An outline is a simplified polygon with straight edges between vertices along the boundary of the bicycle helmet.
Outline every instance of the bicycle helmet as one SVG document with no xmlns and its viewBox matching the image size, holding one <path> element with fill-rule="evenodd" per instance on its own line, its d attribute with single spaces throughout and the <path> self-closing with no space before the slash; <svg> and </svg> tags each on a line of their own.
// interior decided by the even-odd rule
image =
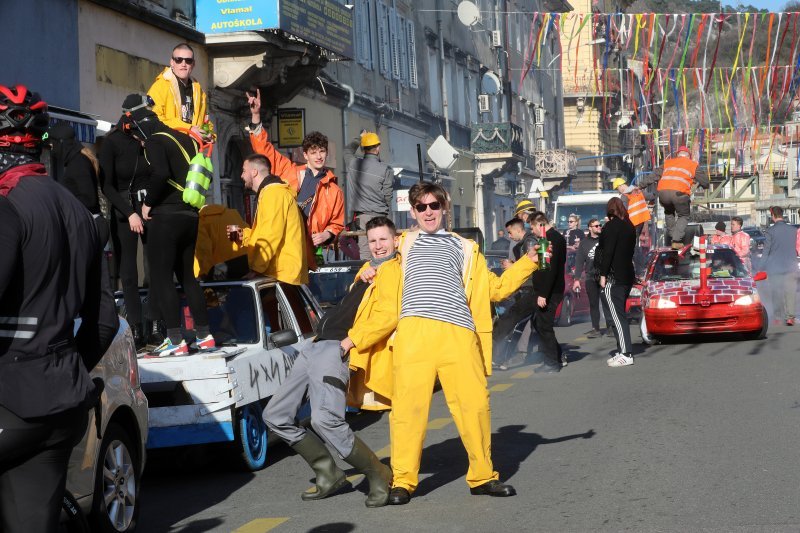
<svg viewBox="0 0 800 533">
<path fill-rule="evenodd" d="M 43 137 L 46 133 L 49 126 L 48 106 L 37 93 L 29 91 L 25 86 L 21 85 L 11 88 L 0 85 L 0 150 L 9 152 L 39 155 L 41 151 Z"/>
</svg>

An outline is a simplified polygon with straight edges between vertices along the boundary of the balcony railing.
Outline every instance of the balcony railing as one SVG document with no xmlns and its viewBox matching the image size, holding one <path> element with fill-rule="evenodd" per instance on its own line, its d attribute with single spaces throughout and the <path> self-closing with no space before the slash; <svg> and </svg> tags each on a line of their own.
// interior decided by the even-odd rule
<svg viewBox="0 0 800 533">
<path fill-rule="evenodd" d="M 477 155 L 484 154 L 499 154 L 510 153 L 521 157 L 524 155 L 523 146 L 523 137 L 522 128 L 510 122 L 502 122 L 498 123 L 473 123 L 471 131 L 471 151 Z"/>
<path fill-rule="evenodd" d="M 549 149 L 551 150 L 538 151 L 534 152 L 535 169 L 542 178 L 562 178 L 577 174 L 576 170 L 577 162 L 575 153 L 569 150 L 561 149 Z"/>
</svg>

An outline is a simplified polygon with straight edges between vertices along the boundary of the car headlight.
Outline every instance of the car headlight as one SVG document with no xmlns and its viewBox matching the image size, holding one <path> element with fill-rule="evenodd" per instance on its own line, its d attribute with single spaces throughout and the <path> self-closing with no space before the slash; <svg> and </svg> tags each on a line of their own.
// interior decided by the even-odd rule
<svg viewBox="0 0 800 533">
<path fill-rule="evenodd" d="M 676 308 L 677 304 L 669 299 L 663 298 L 651 298 L 649 304 L 650 302 L 650 307 L 658 309 L 667 309 Z"/>
<path fill-rule="evenodd" d="M 760 303 L 760 298 L 757 293 L 752 293 L 752 294 L 741 296 L 736 299 L 733 303 L 733 305 L 741 306 L 745 306 Z"/>
<path fill-rule="evenodd" d="M 635 287 L 631 289 L 629 297 L 641 297 L 641 289 Z"/>
</svg>

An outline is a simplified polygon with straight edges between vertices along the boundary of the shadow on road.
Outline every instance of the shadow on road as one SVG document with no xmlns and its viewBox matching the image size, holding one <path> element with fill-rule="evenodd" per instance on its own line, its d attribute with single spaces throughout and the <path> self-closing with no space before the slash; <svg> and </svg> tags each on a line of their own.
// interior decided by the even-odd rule
<svg viewBox="0 0 800 533">
<path fill-rule="evenodd" d="M 492 436 L 492 457 L 495 469 L 500 472 L 502 480 L 508 479 L 518 472 L 521 463 L 527 459 L 539 445 L 553 444 L 575 439 L 590 439 L 596 434 L 593 428 L 584 433 L 570 435 L 549 439 L 537 433 L 527 433 L 523 431 L 526 426 L 520 425 L 510 425 L 499 428 Z M 466 453 L 460 438 L 453 438 L 424 448 L 420 469 L 420 473 L 433 473 L 430 477 L 421 480 L 415 494 L 419 496 L 427 494 L 464 476 L 468 468 Z"/>
<path fill-rule="evenodd" d="M 355 530 L 355 525 L 351 523 L 341 522 L 337 522 L 335 523 L 325 524 L 318 526 L 309 529 L 307 533 L 348 533 Z"/>
</svg>

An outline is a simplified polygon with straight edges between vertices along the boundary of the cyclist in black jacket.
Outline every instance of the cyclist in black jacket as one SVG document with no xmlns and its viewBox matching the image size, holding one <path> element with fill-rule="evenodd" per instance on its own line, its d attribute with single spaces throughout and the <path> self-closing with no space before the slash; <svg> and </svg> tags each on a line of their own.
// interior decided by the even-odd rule
<svg viewBox="0 0 800 533">
<path fill-rule="evenodd" d="M 612 367 L 633 365 L 632 347 L 628 321 L 626 315 L 626 301 L 630 293 L 635 277 L 633 260 L 636 244 L 636 231 L 628 216 L 627 210 L 620 198 L 613 198 L 608 201 L 607 208 L 608 221 L 602 229 L 598 246 L 599 253 L 595 257 L 596 265 L 600 278 L 600 285 L 602 289 L 601 300 L 606 316 L 610 318 L 613 324 L 618 347 L 618 352 L 606 362 Z"/>
<path fill-rule="evenodd" d="M 145 155 L 152 168 L 142 214 L 148 230 L 147 251 L 151 278 L 150 291 L 156 293 L 161 318 L 165 321 L 167 328 L 167 339 L 153 352 L 160 356 L 185 355 L 189 354 L 189 346 L 181 332 L 181 313 L 179 296 L 173 282 L 173 273 L 182 286 L 187 299 L 194 323 L 196 346 L 199 351 L 215 349 L 214 339 L 210 332 L 206 304 L 202 289 L 194 276 L 193 266 L 199 219 L 198 210 L 183 201 L 181 191 L 176 186 L 185 187 L 190 159 L 198 153 L 198 147 L 195 141 L 187 135 L 171 129 L 161 123 L 153 112 L 145 108 L 126 113 L 125 121 L 133 135 L 144 142 Z"/>
<path fill-rule="evenodd" d="M 144 156 L 143 144 L 134 138 L 129 131 L 124 130 L 123 118 L 106 136 L 100 151 L 99 158 L 101 170 L 100 176 L 102 191 L 112 206 L 110 214 L 111 224 L 111 236 L 117 268 L 122 286 L 128 318 L 137 348 L 141 348 L 145 342 L 142 324 L 142 307 L 138 291 L 138 270 L 137 259 L 139 238 L 146 245 L 146 238 L 143 221 L 141 217 L 141 208 L 150 174 L 150 167 Z M 123 101 L 122 112 L 128 112 L 148 106 L 147 95 L 131 94 Z"/>
<path fill-rule="evenodd" d="M 20 85 L 12 89 L 0 85 L 0 250 L 0 367 L 0 529 L 6 533 L 56 531 L 70 454 L 85 432 L 89 409 L 97 397 L 89 373 L 113 340 L 119 325 L 108 280 L 103 271 L 102 248 L 92 214 L 66 189 L 52 181 L 38 160 L 48 122 L 47 105 L 36 95 Z M 75 317 L 82 318 L 77 333 L 73 334 Z"/>
</svg>

